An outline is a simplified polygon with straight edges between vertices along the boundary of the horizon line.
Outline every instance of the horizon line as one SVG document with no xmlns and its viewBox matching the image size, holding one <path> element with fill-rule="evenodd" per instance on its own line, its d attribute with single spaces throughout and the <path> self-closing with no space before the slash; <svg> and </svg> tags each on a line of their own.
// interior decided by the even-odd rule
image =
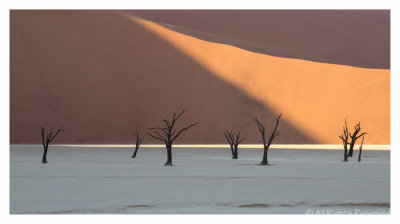
<svg viewBox="0 0 400 224">
<path fill-rule="evenodd" d="M 317 149 L 326 150 L 343 150 L 343 144 L 271 144 L 270 148 L 275 149 L 308 149 L 319 150 Z M 125 148 L 134 147 L 136 144 L 54 144 L 51 146 L 64 147 L 73 147 L 96 148 L 94 147 L 103 148 Z M 231 147 L 227 144 L 174 144 L 173 147 L 180 148 L 228 148 Z M 363 150 L 383 150 L 390 151 L 391 149 L 390 145 L 380 144 L 373 145 L 367 144 L 363 146 Z M 253 148 L 251 149 L 259 148 L 263 148 L 263 144 L 240 144 L 241 148 Z M 139 147 L 150 148 L 162 148 L 166 146 L 163 144 L 143 144 Z M 39 144 L 9 144 L 12 145 L 41 145 Z M 354 149 L 358 151 L 360 145 L 356 144 Z"/>
</svg>

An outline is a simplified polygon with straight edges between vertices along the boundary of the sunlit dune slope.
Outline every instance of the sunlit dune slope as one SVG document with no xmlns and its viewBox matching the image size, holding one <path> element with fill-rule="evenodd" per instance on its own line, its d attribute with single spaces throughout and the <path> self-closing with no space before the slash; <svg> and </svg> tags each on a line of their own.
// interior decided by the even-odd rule
<svg viewBox="0 0 400 224">
<path fill-rule="evenodd" d="M 334 142 L 338 136 L 332 134 L 338 132 L 338 126 L 344 122 L 344 118 L 348 119 L 350 125 L 359 120 L 365 129 L 370 133 L 368 137 L 370 143 L 389 143 L 390 123 L 390 71 L 386 69 L 367 69 L 292 59 L 273 57 L 239 49 L 228 45 L 211 43 L 171 31 L 157 24 L 130 16 L 133 20 L 162 37 L 215 74 L 240 89 L 248 95 L 273 109 L 277 114 L 281 113 L 294 125 L 311 136 L 322 142 Z"/>
<path fill-rule="evenodd" d="M 281 133 L 275 143 L 339 143 L 338 139 L 345 116 L 351 128 L 356 121 L 361 121 L 363 129 L 369 132 L 366 144 L 390 144 L 389 91 L 390 71 L 383 69 L 366 69 L 300 60 L 274 57 L 244 50 L 227 45 L 208 42 L 172 31 L 154 23 L 136 18 L 123 12 L 105 11 L 11 11 L 10 138 L 12 143 L 31 143 L 40 141 L 40 126 L 63 126 L 67 131 L 56 140 L 61 143 L 126 143 L 135 141 L 130 131 L 137 129 L 144 133 L 148 127 L 157 126 L 160 120 L 184 109 L 188 109 L 178 124 L 183 125 L 195 122 L 201 123 L 181 136 L 180 143 L 224 143 L 223 132 L 225 128 L 240 130 L 250 143 L 259 143 L 259 132 L 250 119 L 256 115 L 267 121 L 269 129 L 280 112 L 284 115 L 280 128 Z M 145 141 L 151 142 L 147 136 Z"/>
</svg>

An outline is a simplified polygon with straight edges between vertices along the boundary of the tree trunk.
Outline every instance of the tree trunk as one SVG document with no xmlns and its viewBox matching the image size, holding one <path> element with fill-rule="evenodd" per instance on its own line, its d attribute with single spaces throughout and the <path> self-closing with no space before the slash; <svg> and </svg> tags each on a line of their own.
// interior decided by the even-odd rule
<svg viewBox="0 0 400 224">
<path fill-rule="evenodd" d="M 358 162 L 362 161 L 361 160 L 362 146 L 360 146 L 358 158 Z"/>
<path fill-rule="evenodd" d="M 233 145 L 230 145 L 232 157 L 232 159 L 236 159 L 233 157 L 235 157 L 235 153 L 234 150 Z"/>
<path fill-rule="evenodd" d="M 353 148 L 351 145 L 347 156 L 348 157 L 352 157 L 353 153 Z"/>
<path fill-rule="evenodd" d="M 237 151 L 238 150 L 232 152 L 232 159 L 238 159 L 238 155 Z"/>
<path fill-rule="evenodd" d="M 136 155 L 139 147 L 136 147 L 136 148 L 131 158 L 136 158 Z"/>
<path fill-rule="evenodd" d="M 260 164 L 261 165 L 269 165 L 268 162 L 268 147 L 266 146 L 264 146 L 264 152 L 263 159 Z"/>
<path fill-rule="evenodd" d="M 47 153 L 48 147 L 45 147 L 44 150 L 42 160 L 42 164 L 47 164 Z"/>
<path fill-rule="evenodd" d="M 345 144 L 344 147 L 344 161 L 347 162 L 348 160 L 347 146 L 347 144 Z"/>
<path fill-rule="evenodd" d="M 352 157 L 353 155 L 353 149 L 355 144 L 356 143 L 352 141 L 350 145 L 350 147 L 347 157 Z"/>
<path fill-rule="evenodd" d="M 163 165 L 166 166 L 172 166 L 172 148 L 171 146 L 167 146 L 167 162 Z"/>
</svg>

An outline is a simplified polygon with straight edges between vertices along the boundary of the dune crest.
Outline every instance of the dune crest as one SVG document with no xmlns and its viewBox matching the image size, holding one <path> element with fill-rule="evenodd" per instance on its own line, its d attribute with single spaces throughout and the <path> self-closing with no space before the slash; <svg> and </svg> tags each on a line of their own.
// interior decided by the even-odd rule
<svg viewBox="0 0 400 224">
<path fill-rule="evenodd" d="M 172 30 L 204 40 L 219 43 L 227 44 L 251 51 L 274 56 L 301 59 L 334 64 L 348 65 L 365 68 L 379 68 L 390 69 L 390 10 L 127 10 L 125 12 L 144 19 L 158 23 Z"/>
</svg>

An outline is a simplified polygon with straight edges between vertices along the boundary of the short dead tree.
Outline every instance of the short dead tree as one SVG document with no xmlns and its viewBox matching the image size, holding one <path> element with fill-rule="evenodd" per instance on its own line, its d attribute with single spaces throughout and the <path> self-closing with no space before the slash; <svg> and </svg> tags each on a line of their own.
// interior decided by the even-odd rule
<svg viewBox="0 0 400 224">
<path fill-rule="evenodd" d="M 136 143 L 134 152 L 131 158 L 136 158 L 137 152 L 144 138 L 144 135 L 141 139 L 138 132 L 137 129 L 135 133 L 134 133 L 136 136 Z"/>
<path fill-rule="evenodd" d="M 178 116 L 175 112 L 173 115 L 171 122 L 165 119 L 164 118 L 161 122 L 165 125 L 162 127 L 158 127 L 148 128 L 153 131 L 151 132 L 153 133 L 147 133 L 148 135 L 157 140 L 163 141 L 165 143 L 167 152 L 167 160 L 164 166 L 172 166 L 172 145 L 175 140 L 180 136 L 180 134 L 192 127 L 198 124 L 199 123 L 194 123 L 178 131 L 175 128 L 176 121 L 181 117 L 185 110 L 183 110 Z"/>
<path fill-rule="evenodd" d="M 364 134 L 359 148 L 358 162 L 362 161 L 361 160 L 362 147 L 364 139 Z"/>
<path fill-rule="evenodd" d="M 355 128 L 354 132 L 353 134 L 349 133 L 350 139 L 351 137 L 350 148 L 348 153 L 348 157 L 352 157 L 353 155 L 353 149 L 355 144 L 358 139 L 366 134 L 369 134 L 365 132 L 364 132 L 360 134 L 357 134 L 361 131 L 360 122 L 356 124 L 354 128 Z"/>
<path fill-rule="evenodd" d="M 232 131 L 225 130 L 224 134 L 230 146 L 232 155 L 232 159 L 238 159 L 238 145 L 246 139 L 247 138 L 244 138 L 240 139 L 240 130 L 238 133 L 235 138 L 234 132 L 233 134 Z"/>
<path fill-rule="evenodd" d="M 268 160 L 268 151 L 271 144 L 274 138 L 279 135 L 279 132 L 277 130 L 278 124 L 279 126 L 279 121 L 281 117 L 281 113 L 277 118 L 276 122 L 275 127 L 269 138 L 268 142 L 266 142 L 265 135 L 265 129 L 263 124 L 255 117 L 253 120 L 256 124 L 259 129 L 261 136 L 263 142 L 264 150 L 263 158 L 260 164 L 261 165 L 269 165 Z"/>
<path fill-rule="evenodd" d="M 359 162 L 361 158 L 361 156 L 362 146 L 364 138 L 364 134 L 365 135 L 368 133 L 364 132 L 360 134 L 359 133 L 361 129 L 360 124 L 360 122 L 355 125 L 355 129 L 353 133 L 349 132 L 347 126 L 347 121 L 345 118 L 345 124 L 343 127 L 343 133 L 338 137 L 342 140 L 344 148 L 344 161 L 346 162 L 348 161 L 348 157 L 352 157 L 353 153 L 353 150 L 357 140 L 361 137 L 363 137 L 362 142 L 360 147 Z M 351 141 L 349 143 L 349 137 Z M 348 148 L 348 144 L 349 146 L 349 151 Z"/>
<path fill-rule="evenodd" d="M 43 148 L 44 148 L 42 160 L 42 164 L 46 164 L 47 162 L 47 154 L 49 146 L 49 143 L 53 141 L 56 136 L 61 132 L 64 131 L 62 128 L 59 128 L 57 132 L 53 135 L 53 131 L 51 127 L 50 133 L 46 134 L 46 137 L 45 135 L 45 131 L 43 127 L 42 126 L 41 131 L 42 140 Z"/>
<path fill-rule="evenodd" d="M 344 148 L 344 161 L 347 162 L 348 160 L 348 144 L 351 144 L 348 142 L 349 136 L 349 134 L 347 125 L 347 121 L 345 118 L 345 125 L 343 127 L 343 133 L 338 137 L 342 140 Z"/>
</svg>

